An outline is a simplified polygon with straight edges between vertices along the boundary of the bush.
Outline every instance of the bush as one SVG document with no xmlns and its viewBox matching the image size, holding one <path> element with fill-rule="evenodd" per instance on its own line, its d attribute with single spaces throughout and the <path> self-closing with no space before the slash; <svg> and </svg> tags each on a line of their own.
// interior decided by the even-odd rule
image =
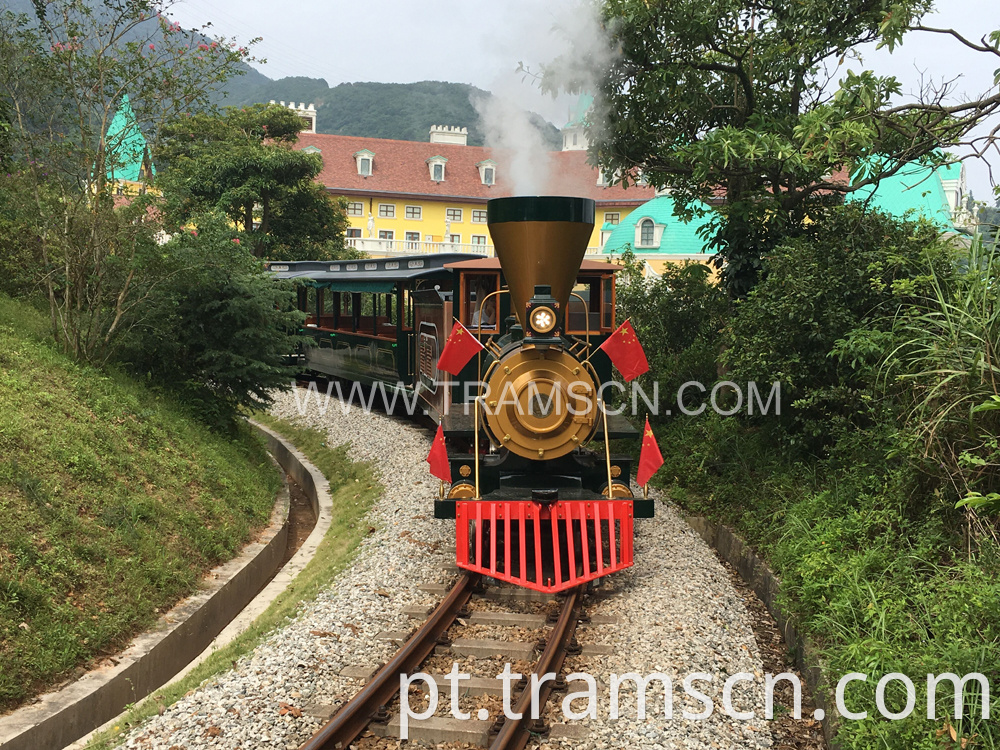
<svg viewBox="0 0 1000 750">
<path fill-rule="evenodd" d="M 781 382 L 783 408 L 780 422 L 788 444 L 815 450 L 827 446 L 838 431 L 873 422 L 872 405 L 864 395 L 877 378 L 877 365 L 885 350 L 891 348 L 893 317 L 902 304 L 917 304 L 930 292 L 935 271 L 944 278 L 950 266 L 950 256 L 934 225 L 901 221 L 851 204 L 829 210 L 809 226 L 805 235 L 777 247 L 767 259 L 767 277 L 743 300 L 739 301 L 727 336 L 724 360 L 734 381 Z M 837 349 L 837 343 L 854 332 L 851 347 Z"/>
<path fill-rule="evenodd" d="M 295 372 L 281 361 L 294 347 L 295 339 L 291 335 L 301 321 L 288 286 L 275 281 L 249 251 L 243 248 L 231 227 L 219 216 L 205 216 L 199 221 L 197 230 L 182 230 L 165 245 L 161 283 L 150 289 L 142 306 L 137 311 L 138 323 L 131 329 L 120 359 L 131 369 L 157 384 L 179 392 L 209 424 L 224 425 L 231 421 L 239 407 L 257 408 L 270 403 L 270 390 L 287 384 Z"/>
<path fill-rule="evenodd" d="M 631 251 L 626 251 L 621 258 L 624 268 L 619 277 L 617 300 L 619 320 L 630 319 L 649 361 L 650 371 L 637 381 L 651 397 L 656 382 L 661 402 L 666 400 L 668 409 L 681 385 L 692 380 L 710 385 L 715 380 L 720 337 L 729 309 L 728 298 L 715 281 L 708 265 L 688 262 L 682 265 L 667 264 L 659 278 L 651 280 L 642 277 L 642 266 Z M 650 415 L 653 420 L 666 418 Z M 701 395 L 689 390 L 686 394 Z"/>
<path fill-rule="evenodd" d="M 895 319 L 893 332 L 899 344 L 884 358 L 888 392 L 902 404 L 901 428 L 911 435 L 923 470 L 943 480 L 947 494 L 961 505 L 994 513 L 1000 512 L 1000 350 L 1000 253 L 977 242 L 962 259 L 960 274 L 934 275 L 930 295 L 919 304 L 903 308 Z"/>
</svg>

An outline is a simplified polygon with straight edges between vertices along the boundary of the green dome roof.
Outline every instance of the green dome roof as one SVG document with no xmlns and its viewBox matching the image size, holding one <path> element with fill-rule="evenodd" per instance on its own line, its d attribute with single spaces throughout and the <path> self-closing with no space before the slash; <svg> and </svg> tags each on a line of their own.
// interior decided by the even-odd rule
<svg viewBox="0 0 1000 750">
<path fill-rule="evenodd" d="M 871 207 L 899 218 L 920 216 L 947 229 L 954 229 L 949 203 L 942 184 L 942 179 L 957 179 L 960 174 L 961 165 L 945 165 L 936 169 L 924 165 L 908 164 L 894 175 L 881 179 L 876 186 L 866 186 L 848 195 L 846 201 L 867 203 Z"/>
<path fill-rule="evenodd" d="M 650 200 L 633 211 L 615 227 L 604 246 L 603 253 L 620 254 L 628 246 L 636 252 L 670 255 L 699 254 L 705 252 L 705 240 L 698 236 L 698 229 L 708 223 L 710 216 L 697 217 L 686 223 L 674 215 L 674 201 L 668 194 Z M 664 227 L 661 235 L 653 246 L 636 246 L 636 227 L 643 219 L 650 219 L 656 224 Z M 705 204 L 698 203 L 697 207 L 709 212 L 713 210 Z M 705 254 L 714 254 L 713 250 Z"/>
</svg>

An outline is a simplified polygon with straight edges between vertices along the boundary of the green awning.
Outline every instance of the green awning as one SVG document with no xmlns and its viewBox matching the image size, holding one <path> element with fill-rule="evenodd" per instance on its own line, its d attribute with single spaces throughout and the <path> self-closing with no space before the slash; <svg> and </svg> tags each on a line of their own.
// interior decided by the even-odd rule
<svg viewBox="0 0 1000 750">
<path fill-rule="evenodd" d="M 331 280 L 315 281 L 307 282 L 314 286 L 338 292 L 377 293 L 388 293 L 393 292 L 395 285 L 395 281 L 389 280 L 357 280 L 353 281 L 345 279 L 343 280 Z"/>
</svg>

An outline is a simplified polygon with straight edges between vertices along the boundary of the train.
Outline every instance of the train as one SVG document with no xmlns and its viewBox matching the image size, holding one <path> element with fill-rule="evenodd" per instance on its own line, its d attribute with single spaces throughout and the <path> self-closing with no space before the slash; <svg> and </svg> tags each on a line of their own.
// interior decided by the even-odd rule
<svg viewBox="0 0 1000 750">
<path fill-rule="evenodd" d="M 306 315 L 302 331 L 309 343 L 300 353 L 303 368 L 315 374 L 394 392 L 440 426 L 446 442 L 448 474 L 434 503 L 434 517 L 455 521 L 457 567 L 527 588 L 552 594 L 595 581 L 633 565 L 634 519 L 653 517 L 653 501 L 635 496 L 631 486 L 632 457 L 611 451 L 611 440 L 639 435 L 624 417 L 601 406 L 612 379 L 612 363 L 599 346 L 615 331 L 615 275 L 621 266 L 584 258 L 594 225 L 595 203 L 590 199 L 559 196 L 497 198 L 487 202 L 487 222 L 496 257 L 443 253 L 324 262 L 306 261 L 268 264 L 276 278 L 296 280 L 298 308 Z M 456 320 L 482 347 L 455 376 L 437 366 Z"/>
</svg>

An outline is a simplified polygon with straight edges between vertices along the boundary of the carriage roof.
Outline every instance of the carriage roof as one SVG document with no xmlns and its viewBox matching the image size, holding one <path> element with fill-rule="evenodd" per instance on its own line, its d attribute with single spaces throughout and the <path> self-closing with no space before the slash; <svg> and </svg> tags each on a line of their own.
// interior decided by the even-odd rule
<svg viewBox="0 0 1000 750">
<path fill-rule="evenodd" d="M 431 276 L 446 271 L 453 262 L 471 258 L 467 253 L 441 253 L 430 255 L 418 255 L 383 258 L 371 258 L 330 261 L 303 261 L 269 262 L 266 267 L 276 278 L 302 280 L 326 287 L 342 287 L 340 291 L 391 291 L 395 282 Z M 476 260 L 483 256 L 471 256 Z"/>
</svg>

